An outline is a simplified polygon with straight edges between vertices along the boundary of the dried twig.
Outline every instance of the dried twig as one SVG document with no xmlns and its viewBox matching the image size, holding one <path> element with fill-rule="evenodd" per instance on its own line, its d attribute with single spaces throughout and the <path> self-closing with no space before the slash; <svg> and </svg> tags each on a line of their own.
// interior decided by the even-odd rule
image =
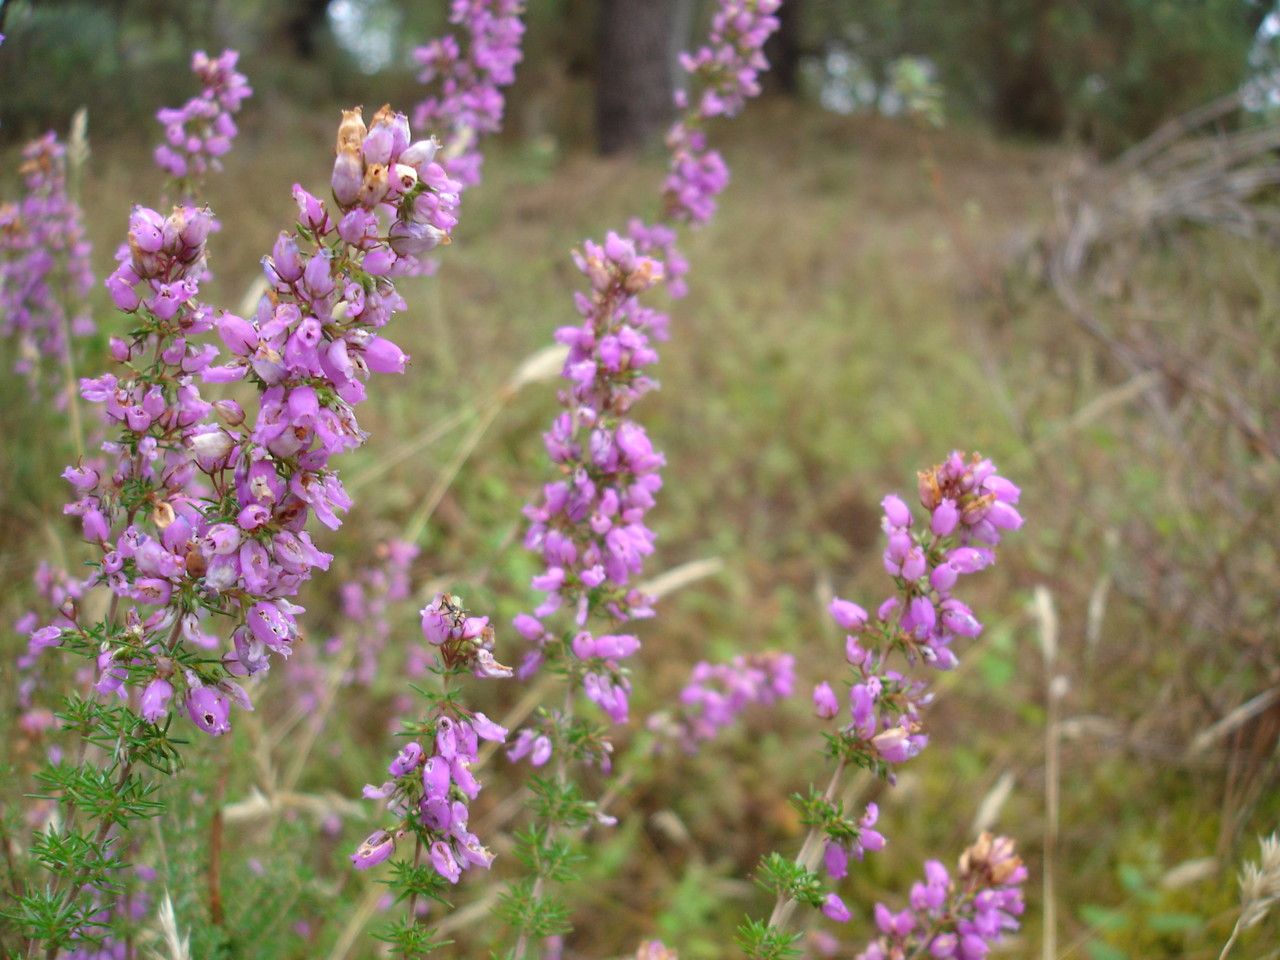
<svg viewBox="0 0 1280 960">
<path fill-rule="evenodd" d="M 1188 750 L 1190 756 L 1198 756 L 1220 739 L 1280 701 L 1280 687 L 1275 687 L 1262 692 L 1239 706 L 1195 737 Z"/>
</svg>

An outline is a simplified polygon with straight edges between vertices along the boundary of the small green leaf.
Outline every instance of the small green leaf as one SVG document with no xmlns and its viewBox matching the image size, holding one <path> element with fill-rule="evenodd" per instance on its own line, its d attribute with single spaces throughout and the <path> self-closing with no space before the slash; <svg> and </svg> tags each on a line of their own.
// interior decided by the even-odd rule
<svg viewBox="0 0 1280 960">
<path fill-rule="evenodd" d="M 1086 948 L 1091 960 L 1128 960 L 1128 956 L 1124 951 L 1109 944 L 1094 941 L 1088 944 Z"/>
<path fill-rule="evenodd" d="M 1205 922 L 1203 918 L 1195 914 L 1171 912 L 1152 915 L 1147 922 L 1152 931 L 1163 934 L 1181 933 L 1187 932 L 1201 928 Z"/>
<path fill-rule="evenodd" d="M 1129 923 L 1129 918 L 1123 911 L 1096 905 L 1083 905 L 1079 911 L 1082 920 L 1092 928 L 1103 931 L 1118 931 L 1126 928 Z"/>
</svg>

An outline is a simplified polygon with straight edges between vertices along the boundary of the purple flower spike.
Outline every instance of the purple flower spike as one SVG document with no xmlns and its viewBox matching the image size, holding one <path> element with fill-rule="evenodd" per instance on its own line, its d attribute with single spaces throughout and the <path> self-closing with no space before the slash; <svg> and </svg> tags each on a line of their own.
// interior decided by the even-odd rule
<svg viewBox="0 0 1280 960">
<path fill-rule="evenodd" d="M 86 300 L 95 282 L 90 263 L 91 247 L 83 226 L 81 210 L 68 192 L 66 149 L 51 132 L 27 145 L 22 152 L 22 198 L 15 204 L 0 204 L 0 335 L 11 341 L 12 371 L 25 377 L 32 387 L 48 387 L 58 407 L 67 401 L 63 394 L 53 392 L 58 370 L 71 354 L 74 339 L 91 335 L 95 327 Z"/>
<path fill-rule="evenodd" d="M 211 58 L 202 50 L 193 55 L 191 68 L 202 84 L 201 93 L 179 108 L 164 108 L 157 112 L 157 119 L 165 130 L 165 141 L 155 149 L 154 158 L 158 166 L 176 180 L 193 184 L 209 172 L 221 169 L 220 158 L 228 153 L 238 131 L 233 118 L 252 91 L 245 77 L 235 70 L 239 53 L 228 49 L 216 58 Z"/>
</svg>

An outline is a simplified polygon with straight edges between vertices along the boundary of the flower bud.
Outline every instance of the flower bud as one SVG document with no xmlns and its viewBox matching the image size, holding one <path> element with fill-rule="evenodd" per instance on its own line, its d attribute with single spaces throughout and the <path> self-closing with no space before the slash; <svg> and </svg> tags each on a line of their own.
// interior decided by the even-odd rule
<svg viewBox="0 0 1280 960">
<path fill-rule="evenodd" d="M 364 176 L 362 165 L 358 153 L 345 150 L 336 156 L 331 177 L 331 187 L 335 200 L 344 208 L 354 205 L 359 197 Z"/>
<path fill-rule="evenodd" d="M 449 242 L 448 234 L 429 224 L 408 222 L 398 219 L 391 227 L 389 234 L 389 242 L 392 249 L 400 256 L 420 256 L 440 245 Z"/>
<path fill-rule="evenodd" d="M 361 205 L 368 209 L 372 209 L 378 205 L 387 194 L 389 186 L 388 170 L 386 164 L 376 163 L 371 163 L 365 169 L 362 183 L 358 191 L 358 199 Z"/>
<path fill-rule="evenodd" d="M 271 261 L 275 272 L 279 279 L 287 283 L 295 282 L 302 276 L 303 266 L 299 250 L 296 242 L 292 236 L 285 232 L 281 232 L 273 246 Z"/>
<path fill-rule="evenodd" d="M 373 337 L 366 346 L 364 353 L 365 362 L 370 371 L 377 373 L 403 373 L 408 359 L 398 345 L 387 339 L 379 337 Z"/>
<path fill-rule="evenodd" d="M 233 438 L 220 428 L 214 428 L 190 435 L 188 443 L 195 461 L 202 470 L 209 472 L 213 470 L 223 462 L 234 446 Z"/>
<path fill-rule="evenodd" d="M 407 165 L 414 168 L 416 173 L 420 175 L 424 167 L 434 161 L 440 145 L 438 141 L 433 138 L 416 141 L 403 150 L 398 158 L 398 164 Z"/>
<path fill-rule="evenodd" d="M 376 126 L 368 132 L 361 145 L 361 153 L 366 166 L 387 166 L 391 160 L 393 139 L 391 130 L 387 125 L 379 124 L 375 120 Z"/>
<path fill-rule="evenodd" d="M 342 118 L 337 133 L 336 152 L 340 154 L 345 153 L 355 153 L 359 151 L 367 133 L 367 129 L 362 117 L 362 107 L 355 107 L 354 109 L 342 111 Z"/>
<path fill-rule="evenodd" d="M 230 399 L 215 400 L 212 405 L 214 412 L 222 422 L 228 426 L 239 426 L 245 422 L 245 414 L 239 403 Z"/>
<path fill-rule="evenodd" d="M 839 712 L 839 703 L 829 683 L 824 681 L 815 686 L 813 693 L 813 700 L 815 713 L 819 718 L 828 719 L 835 717 Z"/>
<path fill-rule="evenodd" d="M 140 699 L 139 705 L 141 714 L 145 720 L 151 723 L 157 723 L 168 714 L 169 703 L 173 694 L 172 685 L 165 679 L 161 677 L 156 677 L 145 687 Z"/>
</svg>

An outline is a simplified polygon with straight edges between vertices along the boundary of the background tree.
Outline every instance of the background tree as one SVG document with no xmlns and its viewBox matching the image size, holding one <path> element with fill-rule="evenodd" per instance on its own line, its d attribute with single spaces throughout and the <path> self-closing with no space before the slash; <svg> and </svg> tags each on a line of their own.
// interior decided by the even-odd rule
<svg viewBox="0 0 1280 960">
<path fill-rule="evenodd" d="M 296 56 L 305 60 L 313 59 L 316 55 L 321 37 L 327 30 L 327 13 L 331 0 L 292 0 L 286 7 L 282 24 L 282 35 Z"/>
<path fill-rule="evenodd" d="M 675 0 L 601 0 L 598 11 L 597 33 L 598 47 L 596 97 L 596 123 L 600 150 L 607 154 L 641 146 L 661 132 L 670 119 L 673 87 L 670 52 L 675 20 Z"/>
<path fill-rule="evenodd" d="M 770 63 L 770 70 L 765 79 L 767 87 L 776 91 L 793 95 L 799 93 L 801 63 L 806 51 L 804 45 L 804 28 L 807 14 L 805 0 L 785 0 L 777 15 L 780 23 L 779 28 L 770 38 L 765 47 L 765 51 Z"/>
</svg>

